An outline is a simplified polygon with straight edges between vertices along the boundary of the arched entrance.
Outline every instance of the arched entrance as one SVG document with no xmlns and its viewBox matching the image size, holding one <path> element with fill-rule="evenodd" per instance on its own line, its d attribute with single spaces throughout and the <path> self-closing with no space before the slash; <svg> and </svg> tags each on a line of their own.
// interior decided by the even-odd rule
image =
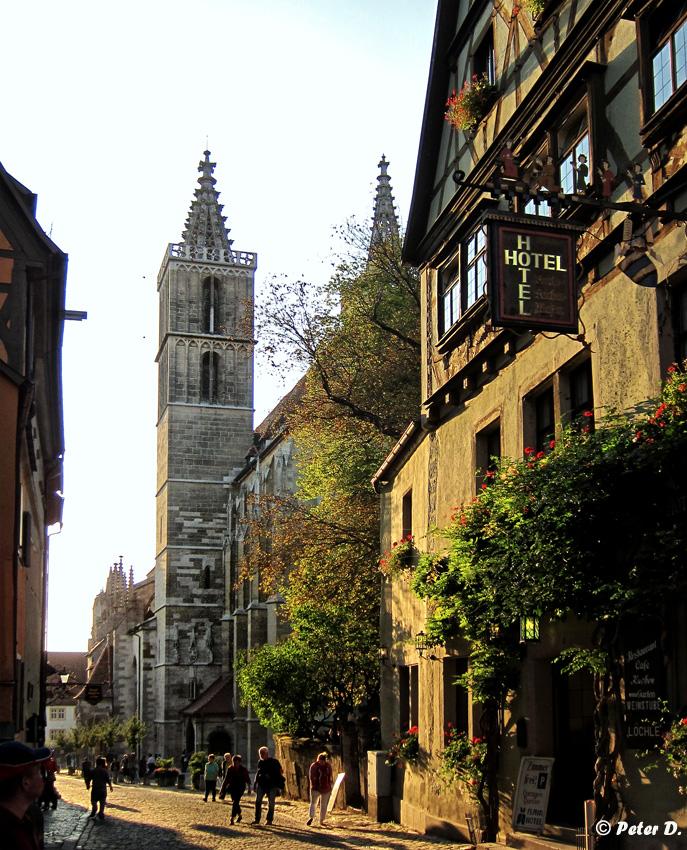
<svg viewBox="0 0 687 850">
<path fill-rule="evenodd" d="M 195 744 L 195 733 L 193 724 L 191 720 L 189 719 L 186 726 L 186 751 L 189 755 L 194 753 L 196 751 Z"/>
<path fill-rule="evenodd" d="M 218 728 L 209 733 L 208 738 L 208 753 L 215 753 L 221 757 L 227 752 L 231 752 L 231 737 L 227 731 L 223 728 Z"/>
</svg>

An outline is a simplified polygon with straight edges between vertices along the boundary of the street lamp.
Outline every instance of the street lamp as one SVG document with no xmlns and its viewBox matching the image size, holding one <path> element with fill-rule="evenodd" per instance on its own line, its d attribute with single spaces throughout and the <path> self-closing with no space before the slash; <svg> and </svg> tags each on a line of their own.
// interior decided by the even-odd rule
<svg viewBox="0 0 687 850">
<path fill-rule="evenodd" d="M 429 645 L 427 637 L 423 631 L 421 631 L 415 635 L 415 648 L 418 653 L 420 657 L 423 657 L 424 652 L 428 649 Z"/>
</svg>

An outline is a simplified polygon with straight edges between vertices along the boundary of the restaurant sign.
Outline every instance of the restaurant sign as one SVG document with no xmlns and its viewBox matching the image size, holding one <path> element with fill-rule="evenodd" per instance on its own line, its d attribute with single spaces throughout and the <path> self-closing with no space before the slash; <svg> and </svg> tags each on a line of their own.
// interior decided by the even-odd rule
<svg viewBox="0 0 687 850">
<path fill-rule="evenodd" d="M 664 654 L 661 647 L 661 634 L 659 628 L 643 628 L 636 624 L 626 636 L 626 646 L 624 663 L 626 744 L 629 748 L 646 749 L 655 744 L 661 744 L 663 740 L 663 703 L 666 698 L 665 667 Z"/>
<path fill-rule="evenodd" d="M 510 216 L 505 213 L 487 213 L 485 217 L 489 242 L 489 290 L 492 314 L 492 324 L 496 327 L 509 327 L 541 331 L 546 330 L 578 334 L 578 319 L 576 281 L 576 241 L 584 226 L 571 222 L 556 222 L 550 219 Z"/>
</svg>

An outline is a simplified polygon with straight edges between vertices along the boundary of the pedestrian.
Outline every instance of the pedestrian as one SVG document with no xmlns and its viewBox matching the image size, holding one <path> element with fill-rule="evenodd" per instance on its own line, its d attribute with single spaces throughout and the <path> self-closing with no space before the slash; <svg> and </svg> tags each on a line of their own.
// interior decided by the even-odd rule
<svg viewBox="0 0 687 850">
<path fill-rule="evenodd" d="M 105 757 L 98 757 L 96 760 L 96 765 L 91 772 L 91 800 L 92 810 L 88 818 L 94 818 L 97 810 L 99 820 L 104 818 L 104 809 L 107 796 L 107 786 L 112 791 L 113 787 L 110 773 L 107 768 L 107 763 Z"/>
<path fill-rule="evenodd" d="M 121 760 L 120 767 L 121 780 L 124 784 L 128 778 L 129 772 L 129 758 L 126 753 Z"/>
<path fill-rule="evenodd" d="M 44 788 L 37 804 L 46 810 L 49 808 L 56 809 L 59 796 L 55 788 L 56 774 L 58 767 L 54 757 L 54 749 L 52 749 L 50 758 L 41 765 L 42 773 L 44 780 Z"/>
<path fill-rule="evenodd" d="M 83 759 L 81 766 L 82 773 L 82 777 L 88 790 L 90 787 L 90 774 L 92 767 L 89 757 Z"/>
<path fill-rule="evenodd" d="M 286 786 L 281 765 L 276 758 L 270 757 L 268 747 L 261 747 L 259 751 L 259 762 L 255 777 L 254 784 L 256 796 L 254 824 L 258 824 L 260 820 L 263 797 L 267 796 L 268 804 L 266 823 L 271 824 L 273 820 L 276 795 Z"/>
<path fill-rule="evenodd" d="M 153 773 L 156 767 L 156 762 L 155 757 L 150 752 L 147 761 L 147 770 L 149 774 Z"/>
<path fill-rule="evenodd" d="M 139 779 L 143 782 L 144 778 L 147 774 L 147 762 L 144 756 L 142 756 L 139 761 L 138 770 Z"/>
<path fill-rule="evenodd" d="M 28 814 L 29 809 L 43 791 L 43 780 L 40 767 L 50 758 L 50 751 L 47 747 L 33 749 L 20 742 L 10 741 L 0 744 L 0 831 L 2 846 L 16 850 L 39 850 L 41 845 L 32 821 Z"/>
<path fill-rule="evenodd" d="M 209 793 L 212 792 L 212 801 L 216 802 L 216 789 L 217 777 L 219 773 L 219 764 L 216 762 L 214 754 L 209 754 L 208 761 L 205 765 L 204 775 L 205 783 L 205 791 L 204 802 L 207 802 Z"/>
<path fill-rule="evenodd" d="M 227 772 L 232 767 L 232 757 L 230 752 L 225 753 L 220 765 L 219 776 L 223 781 L 225 779 Z M 226 793 L 224 782 L 223 782 L 218 796 L 220 800 L 224 800 Z"/>
<path fill-rule="evenodd" d="M 310 807 L 307 825 L 311 825 L 315 815 L 318 799 L 320 808 L 319 815 L 320 825 L 324 825 L 327 810 L 327 806 L 333 786 L 333 772 L 326 752 L 321 752 L 318 756 L 316 761 L 312 763 L 309 769 L 310 789 Z"/>
<path fill-rule="evenodd" d="M 234 825 L 235 820 L 241 823 L 242 815 L 240 805 L 240 800 L 247 787 L 250 794 L 251 780 L 249 772 L 242 764 L 242 757 L 236 754 L 231 761 L 231 765 L 227 768 L 223 782 L 220 791 L 220 797 L 222 800 L 228 791 L 232 800 L 231 825 Z"/>
<path fill-rule="evenodd" d="M 110 762 L 110 771 L 114 782 L 117 783 L 119 782 L 119 776 L 120 762 L 117 756 L 114 756 Z"/>
<path fill-rule="evenodd" d="M 189 760 L 186 750 L 184 749 L 181 755 L 181 772 L 186 774 Z"/>
</svg>

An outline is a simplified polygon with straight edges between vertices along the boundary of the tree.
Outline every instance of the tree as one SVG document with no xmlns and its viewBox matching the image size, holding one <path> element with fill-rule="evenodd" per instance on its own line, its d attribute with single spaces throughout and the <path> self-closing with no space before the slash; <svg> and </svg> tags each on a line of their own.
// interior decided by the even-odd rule
<svg viewBox="0 0 687 850">
<path fill-rule="evenodd" d="M 309 648 L 292 639 L 288 639 L 276 645 L 265 645 L 252 653 L 249 664 L 244 654 L 237 669 L 237 679 L 243 700 L 251 705 L 262 725 L 274 729 L 278 734 L 309 735 L 316 718 L 325 710 L 321 692 L 315 680 L 316 660 Z"/>
<path fill-rule="evenodd" d="M 380 596 L 379 553 L 379 503 L 369 481 L 416 410 L 419 402 L 420 303 L 418 274 L 400 263 L 400 241 L 394 237 L 370 246 L 370 231 L 349 224 L 344 230 L 348 253 L 327 285 L 311 287 L 302 281 L 274 280 L 258 316 L 258 335 L 270 364 L 279 370 L 298 362 L 308 369 L 298 403 L 288 414 L 288 428 L 298 449 L 298 482 L 294 498 L 279 494 L 254 500 L 247 530 L 249 544 L 244 576 L 259 574 L 265 590 L 283 592 L 293 634 L 277 647 L 265 647 L 244 660 L 238 674 L 245 700 L 249 700 L 264 724 L 285 731 L 309 729 L 317 714 L 331 713 L 342 735 L 347 798 L 353 805 L 359 796 L 358 731 L 348 718 L 356 715 L 361 728 L 378 698 L 378 625 Z"/>
<path fill-rule="evenodd" d="M 307 370 L 310 394 L 302 406 L 303 415 L 313 420 L 325 420 L 342 416 L 370 424 L 382 434 L 398 438 L 419 404 L 420 334 L 420 298 L 419 277 L 416 270 L 401 265 L 400 239 L 393 237 L 370 245 L 370 230 L 349 221 L 340 232 L 347 250 L 332 278 L 324 286 L 285 278 L 273 280 L 259 309 L 257 320 L 259 351 L 272 367 L 283 374 L 299 363 Z"/>
<path fill-rule="evenodd" d="M 129 752 L 133 753 L 137 752 L 138 744 L 145 738 L 147 731 L 147 727 L 145 723 L 139 719 L 138 713 L 134 713 L 124 724 L 122 728 L 122 736 L 127 744 Z"/>
<path fill-rule="evenodd" d="M 498 832 L 498 713 L 518 684 L 521 658 L 518 630 L 519 617 L 585 617 L 595 624 L 589 645 L 568 650 L 564 660 L 570 672 L 584 667 L 593 673 L 595 697 L 596 776 L 593 791 L 597 819 L 611 819 L 618 809 L 617 763 L 623 749 L 624 733 L 620 723 L 623 640 L 624 625 L 660 615 L 666 599 L 686 585 L 685 527 L 664 507 L 671 493 L 679 495 L 687 468 L 687 387 L 684 376 L 672 367 L 659 400 L 649 404 L 649 412 L 608 416 L 596 431 L 589 426 L 566 428 L 547 453 L 527 449 L 524 461 L 505 461 L 476 499 L 456 511 L 449 526 L 438 533 L 450 543 L 445 553 L 422 556 L 411 583 L 417 595 L 432 602 L 433 611 L 426 626 L 430 638 L 439 643 L 459 633 L 472 642 L 471 670 L 463 679 L 483 706 L 482 733 L 488 747 L 477 795 L 484 810 L 490 839 Z"/>
</svg>

